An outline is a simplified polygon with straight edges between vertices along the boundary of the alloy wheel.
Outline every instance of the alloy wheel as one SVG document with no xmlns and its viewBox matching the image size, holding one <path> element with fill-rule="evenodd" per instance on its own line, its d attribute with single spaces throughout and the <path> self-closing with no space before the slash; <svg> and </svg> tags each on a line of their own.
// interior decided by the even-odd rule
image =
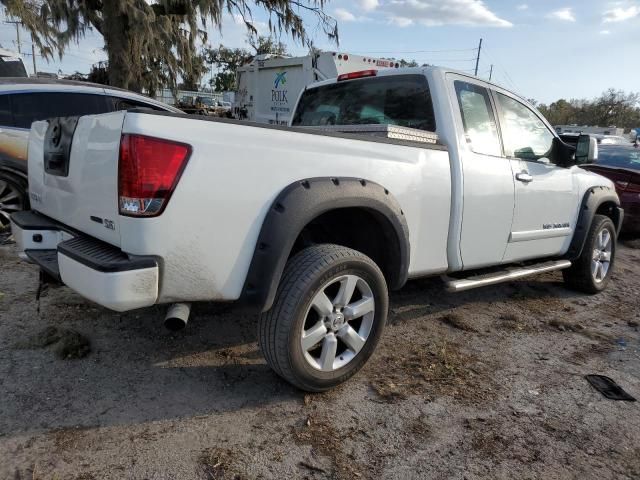
<svg viewBox="0 0 640 480">
<path fill-rule="evenodd" d="M 0 228 L 8 226 L 10 222 L 10 215 L 15 212 L 22 210 L 24 207 L 24 199 L 23 194 L 17 186 L 0 178 Z"/>
<path fill-rule="evenodd" d="M 371 288 L 363 278 L 355 275 L 343 275 L 331 280 L 317 291 L 305 316 L 305 321 L 300 340 L 305 359 L 314 369 L 331 372 L 343 367 L 353 360 L 364 346 L 372 330 L 375 312 L 375 300 Z"/>
<path fill-rule="evenodd" d="M 605 280 L 609 271 L 612 257 L 613 241 L 610 231 L 606 228 L 604 228 L 597 234 L 595 246 L 593 252 L 591 266 L 591 271 L 593 278 L 596 283 L 600 283 Z"/>
</svg>

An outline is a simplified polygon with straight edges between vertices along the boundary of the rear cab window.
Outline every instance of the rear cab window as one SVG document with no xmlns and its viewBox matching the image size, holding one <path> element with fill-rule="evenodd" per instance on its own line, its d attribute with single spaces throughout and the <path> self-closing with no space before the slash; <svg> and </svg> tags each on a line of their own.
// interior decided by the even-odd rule
<svg viewBox="0 0 640 480">
<path fill-rule="evenodd" d="M 34 121 L 42 120 L 55 117 L 76 116 L 105 113 L 110 111 L 105 95 L 72 93 L 46 92 L 35 92 L 33 93 L 23 93 L 10 95 L 11 109 L 15 127 L 29 129 Z"/>
<path fill-rule="evenodd" d="M 426 76 L 413 75 L 392 75 L 340 82 L 306 90 L 301 97 L 292 122 L 292 126 L 315 126 L 385 124 L 412 128 L 435 132 L 436 125 L 431 96 Z"/>
</svg>

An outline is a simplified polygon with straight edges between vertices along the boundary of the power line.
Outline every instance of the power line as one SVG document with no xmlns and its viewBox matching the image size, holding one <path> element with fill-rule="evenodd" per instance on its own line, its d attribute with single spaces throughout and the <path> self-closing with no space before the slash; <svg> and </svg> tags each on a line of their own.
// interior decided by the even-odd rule
<svg viewBox="0 0 640 480">
<path fill-rule="evenodd" d="M 21 52 L 20 30 L 20 26 L 22 22 L 18 21 L 13 21 L 5 20 L 6 25 L 7 24 L 14 24 L 16 29 L 16 43 L 19 55 Z"/>
<path fill-rule="evenodd" d="M 493 57 L 485 45 L 484 50 L 491 61 L 495 68 L 499 69 L 502 73 L 502 77 L 505 79 L 505 83 L 509 83 L 509 87 L 515 91 L 520 91 L 520 90 L 515 82 L 512 78 L 510 74 L 501 65 L 496 62 L 494 57 Z"/>
<path fill-rule="evenodd" d="M 455 62 L 459 63 L 464 62 L 474 62 L 475 60 L 474 58 L 470 59 L 439 59 L 419 58 L 419 57 L 415 59 L 414 60 L 419 63 L 421 62 L 426 63 L 440 63 Z"/>
<path fill-rule="evenodd" d="M 358 53 L 365 54 L 404 54 L 427 53 L 438 53 L 461 52 L 465 52 L 476 51 L 476 48 L 472 48 L 468 49 L 452 49 L 430 50 L 401 51 L 398 50 L 394 51 L 361 51 Z"/>
</svg>

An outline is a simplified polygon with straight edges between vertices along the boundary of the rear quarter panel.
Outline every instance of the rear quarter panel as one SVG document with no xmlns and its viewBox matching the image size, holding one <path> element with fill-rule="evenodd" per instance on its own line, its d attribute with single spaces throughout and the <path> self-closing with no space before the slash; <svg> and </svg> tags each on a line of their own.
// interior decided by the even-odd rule
<svg viewBox="0 0 640 480">
<path fill-rule="evenodd" d="M 396 197 L 404 211 L 409 226 L 411 250 L 409 274 L 413 277 L 447 270 L 446 253 L 450 206 L 450 169 L 447 151 L 300 133 L 294 131 L 170 116 L 127 113 L 124 124 L 124 132 L 150 135 L 192 144 L 193 153 L 168 206 L 160 217 L 143 219 L 120 216 L 121 246 L 124 251 L 135 254 L 158 255 L 162 260 L 160 303 L 181 300 L 234 300 L 239 297 L 266 212 L 279 192 L 291 183 L 307 178 L 337 176 L 362 178 L 382 184 Z"/>
</svg>

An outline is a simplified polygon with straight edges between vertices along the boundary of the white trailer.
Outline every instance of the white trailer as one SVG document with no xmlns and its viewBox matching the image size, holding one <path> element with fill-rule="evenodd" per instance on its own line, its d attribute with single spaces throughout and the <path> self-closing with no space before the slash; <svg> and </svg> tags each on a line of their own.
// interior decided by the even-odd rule
<svg viewBox="0 0 640 480">
<path fill-rule="evenodd" d="M 277 57 L 270 55 L 259 55 L 250 63 L 238 69 L 237 78 L 237 91 L 233 105 L 233 116 L 238 119 L 261 123 L 287 125 L 293 112 L 299 94 L 309 85 L 315 82 L 335 78 L 340 75 L 363 70 L 378 70 L 384 68 L 399 68 L 400 64 L 396 61 L 336 52 L 322 52 L 322 53 L 300 57 Z"/>
</svg>

